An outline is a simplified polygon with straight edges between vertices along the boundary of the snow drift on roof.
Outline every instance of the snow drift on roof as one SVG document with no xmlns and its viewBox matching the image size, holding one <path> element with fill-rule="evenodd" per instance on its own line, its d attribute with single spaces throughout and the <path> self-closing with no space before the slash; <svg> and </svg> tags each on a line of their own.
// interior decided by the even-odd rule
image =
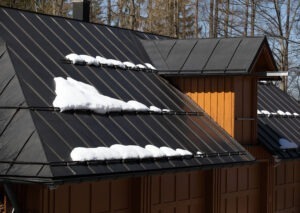
<svg viewBox="0 0 300 213">
<path fill-rule="evenodd" d="M 127 145 L 115 144 L 108 147 L 101 147 L 91 148 L 77 147 L 72 150 L 70 154 L 72 161 L 80 161 L 103 160 L 113 160 L 136 159 L 154 158 L 171 157 L 190 156 L 194 155 L 189 151 L 184 149 L 179 148 L 175 150 L 169 147 L 164 146 L 159 148 L 153 145 L 148 145 L 144 148 L 140 146 L 134 145 Z"/>
<path fill-rule="evenodd" d="M 57 95 L 53 102 L 53 106 L 60 108 L 61 112 L 69 110 L 90 110 L 100 114 L 104 114 L 110 112 L 131 111 L 142 112 L 151 110 L 147 106 L 135 100 L 131 100 L 127 102 L 106 96 L 99 93 L 95 87 L 73 79 L 69 77 L 65 79 L 61 77 L 54 78 L 56 88 L 55 91 Z M 156 108 L 154 112 L 158 112 L 160 108 Z M 152 106 L 152 111 L 154 111 Z M 76 95 L 76 98 L 73 97 Z"/>
<path fill-rule="evenodd" d="M 298 146 L 295 142 L 291 141 L 288 140 L 284 138 L 280 138 L 279 141 L 280 146 L 281 144 L 280 149 L 297 149 L 298 147 Z"/>
<path fill-rule="evenodd" d="M 147 70 L 145 69 L 152 70 L 156 70 L 156 68 L 151 64 L 150 63 L 138 64 L 137 65 L 129 61 L 122 62 L 118 60 L 114 59 L 108 59 L 104 57 L 100 56 L 92 57 L 94 56 L 84 55 L 80 55 L 73 53 L 72 53 L 65 56 L 65 59 L 69 61 L 73 64 L 83 64 L 92 65 L 96 66 L 103 65 L 125 69 L 132 69 Z"/>
</svg>

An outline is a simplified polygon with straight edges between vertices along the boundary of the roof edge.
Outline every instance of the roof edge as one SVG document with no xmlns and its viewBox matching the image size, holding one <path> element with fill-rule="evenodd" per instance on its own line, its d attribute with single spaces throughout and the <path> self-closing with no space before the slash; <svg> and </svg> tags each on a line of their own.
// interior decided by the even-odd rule
<svg viewBox="0 0 300 213">
<path fill-rule="evenodd" d="M 74 21 L 78 22 L 87 23 L 95 25 L 107 27 L 111 28 L 124 30 L 129 31 L 135 33 L 143 33 L 149 35 L 158 36 L 167 38 L 172 39 L 176 39 L 176 38 L 169 36 L 148 32 L 143 31 L 139 30 L 134 30 L 126 28 L 124 28 L 116 26 L 109 25 L 101 23 L 88 22 L 81 20 L 75 19 L 71 17 L 68 17 L 56 15 L 39 12 L 27 10 L 19 8 L 15 8 L 6 6 L 0 5 L 0 10 L 1 8 L 14 10 L 24 12 L 40 15 L 42 15 L 56 18 L 60 18 Z"/>
</svg>

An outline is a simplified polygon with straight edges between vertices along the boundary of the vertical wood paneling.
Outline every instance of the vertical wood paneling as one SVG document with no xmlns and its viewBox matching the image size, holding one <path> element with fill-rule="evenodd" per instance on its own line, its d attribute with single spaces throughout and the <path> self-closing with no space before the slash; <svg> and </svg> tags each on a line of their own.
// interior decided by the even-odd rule
<svg viewBox="0 0 300 213">
<path fill-rule="evenodd" d="M 211 92 L 212 94 L 211 85 L 211 79 L 209 78 L 205 78 L 204 83 L 204 109 L 210 116 L 211 112 Z"/>
<path fill-rule="evenodd" d="M 194 78 L 193 80 L 198 82 L 197 86 L 198 86 L 196 91 L 197 91 L 198 96 L 197 98 L 197 102 L 195 102 L 204 109 L 205 104 L 204 100 L 205 88 L 205 79 L 203 78 Z"/>
<path fill-rule="evenodd" d="M 189 96 L 200 106 L 222 127 L 239 142 L 243 144 L 252 144 L 256 143 L 256 120 L 257 98 L 257 83 L 255 78 L 247 76 L 238 76 L 226 77 L 219 76 L 215 77 L 195 77 L 191 78 L 183 77 L 169 80 L 183 92 Z"/>
<path fill-rule="evenodd" d="M 91 191 L 92 189 L 91 196 L 91 212 L 95 213 L 98 212 L 108 212 L 110 208 L 110 197 L 111 193 L 110 188 L 110 182 L 108 181 L 98 181 L 100 182 L 96 182 L 92 183 L 92 186 Z"/>
<path fill-rule="evenodd" d="M 234 120 L 234 112 L 236 108 L 235 107 L 234 103 L 235 99 L 232 86 L 232 79 L 230 78 L 225 78 L 225 98 L 223 107 L 222 105 L 218 106 L 224 108 L 224 126 L 223 128 L 232 136 L 234 136 L 234 125 L 235 127 Z"/>
<path fill-rule="evenodd" d="M 70 210 L 70 205 L 69 207 L 70 201 L 70 186 L 68 185 L 64 185 L 60 186 L 54 191 L 55 195 L 55 201 L 54 199 L 55 204 L 54 209 L 55 212 L 69 212 Z"/>
<path fill-rule="evenodd" d="M 161 185 L 162 201 L 165 203 L 169 202 L 173 202 L 175 201 L 176 191 L 176 176 L 173 174 L 166 174 L 161 177 L 162 180 Z"/>
<path fill-rule="evenodd" d="M 217 91 L 218 97 L 218 101 L 217 99 L 218 105 L 217 120 L 216 120 L 219 124 L 221 126 L 228 132 L 231 132 L 230 128 L 228 128 L 226 130 L 225 122 L 225 107 L 221 107 L 221 106 L 225 106 L 225 79 L 223 78 L 217 78 L 218 80 L 218 87 Z M 232 100 L 231 101 L 232 103 Z"/>
<path fill-rule="evenodd" d="M 257 164 L 253 164 L 255 165 L 248 166 L 228 168 L 221 168 L 221 175 L 220 179 L 221 183 L 221 206 L 218 212 L 231 213 L 231 212 L 244 213 L 255 213 L 259 212 L 262 207 L 261 198 L 262 189 L 261 188 L 262 185 L 260 181 L 261 173 L 261 165 Z"/>
<path fill-rule="evenodd" d="M 299 166 L 299 161 L 289 161 L 285 162 L 281 162 L 275 169 L 275 174 L 274 203 L 274 213 L 287 212 L 291 212 L 293 213 L 300 212 L 300 184 L 299 177 L 300 179 Z"/>
<path fill-rule="evenodd" d="M 176 194 L 176 200 L 179 201 L 183 200 L 187 200 L 189 199 L 190 189 L 190 179 L 189 175 L 188 175 L 184 173 L 179 173 L 175 175 L 176 179 L 176 188 L 175 186 L 176 191 L 175 196 Z"/>
<path fill-rule="evenodd" d="M 111 183 L 111 203 L 110 207 L 114 210 L 129 209 L 131 209 L 132 193 L 132 184 L 131 179 L 119 179 L 121 180 L 116 180 L 112 182 Z"/>
<path fill-rule="evenodd" d="M 90 184 L 88 183 L 83 183 L 79 184 L 73 184 L 70 189 L 70 201 L 71 205 L 70 206 L 70 212 L 75 213 L 90 212 L 90 199 L 91 201 L 90 192 Z"/>
<path fill-rule="evenodd" d="M 205 172 L 201 171 L 195 172 L 188 172 L 172 174 L 158 175 L 151 177 L 151 212 L 180 212 L 178 213 L 185 212 L 189 213 L 192 212 L 206 212 L 206 192 L 207 188 L 206 183 Z"/>
<path fill-rule="evenodd" d="M 216 121 L 218 120 L 218 92 L 217 94 L 218 88 L 218 78 L 215 77 L 210 79 L 211 83 L 210 81 L 211 89 L 211 101 L 210 106 L 211 104 L 211 109 L 210 114 L 212 118 Z"/>
<path fill-rule="evenodd" d="M 243 116 L 243 77 L 235 77 L 234 82 L 235 103 L 235 110 L 234 117 L 237 118 L 242 118 Z M 236 139 L 241 143 L 243 139 L 243 121 L 239 120 L 235 120 L 235 124 L 234 135 L 235 139 Z"/>
</svg>

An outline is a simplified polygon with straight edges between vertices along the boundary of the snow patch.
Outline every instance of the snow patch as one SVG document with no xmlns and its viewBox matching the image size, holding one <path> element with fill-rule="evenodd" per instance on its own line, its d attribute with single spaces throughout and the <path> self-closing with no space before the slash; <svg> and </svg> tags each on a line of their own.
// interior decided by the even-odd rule
<svg viewBox="0 0 300 213">
<path fill-rule="evenodd" d="M 168 157 L 173 157 L 181 155 L 178 153 L 173 149 L 169 147 L 163 146 L 164 147 L 160 147 L 160 150 Z"/>
<path fill-rule="evenodd" d="M 280 146 L 281 144 L 280 149 L 297 149 L 298 147 L 298 146 L 295 142 L 291 141 L 288 140 L 284 138 L 280 138 L 279 141 Z"/>
<path fill-rule="evenodd" d="M 268 82 L 269 81 L 261 80 L 258 82 L 262 84 L 267 84 Z"/>
<path fill-rule="evenodd" d="M 123 63 L 127 68 L 134 69 L 136 68 L 136 65 L 134 63 L 127 61 L 123 62 Z"/>
<path fill-rule="evenodd" d="M 65 59 L 72 61 L 71 62 L 73 63 L 71 64 L 83 63 L 84 61 L 80 56 L 74 53 L 72 53 L 67 55 L 66 54 Z"/>
<path fill-rule="evenodd" d="M 153 112 L 161 113 L 163 111 L 161 109 L 155 106 L 151 106 L 150 105 L 149 110 Z"/>
<path fill-rule="evenodd" d="M 74 64 L 80 64 L 85 63 L 88 65 L 95 65 L 93 66 L 105 65 L 114 67 L 118 67 L 124 69 L 128 68 L 129 69 L 141 69 L 141 70 L 145 69 L 156 70 L 156 68 L 152 65 L 149 63 L 141 64 L 137 64 L 137 65 L 129 61 L 122 62 L 118 60 L 114 59 L 108 59 L 104 57 L 100 56 L 92 57 L 94 56 L 84 55 L 80 55 L 73 53 L 66 55 L 65 58 L 66 59 L 70 61 Z"/>
<path fill-rule="evenodd" d="M 193 155 L 190 151 L 179 148 L 178 147 L 175 151 L 181 155 L 182 156 L 192 156 Z"/>
<path fill-rule="evenodd" d="M 292 113 L 291 113 L 287 111 L 287 112 L 284 113 L 288 116 L 292 116 Z"/>
<path fill-rule="evenodd" d="M 149 69 L 153 70 L 157 70 L 153 65 L 149 63 L 145 63 L 145 66 Z"/>
<path fill-rule="evenodd" d="M 142 69 L 146 69 L 146 66 L 145 66 L 141 64 L 137 64 L 136 66 L 135 64 L 136 68 Z"/>
<path fill-rule="evenodd" d="M 278 110 L 277 113 L 282 116 L 285 116 L 286 115 L 285 112 L 281 111 L 283 110 Z"/>
<path fill-rule="evenodd" d="M 164 157 L 166 156 L 164 152 L 157 147 L 153 145 L 149 144 L 150 145 L 146 145 L 145 148 L 147 150 L 150 152 L 151 152 L 152 156 L 155 158 L 159 158 Z"/>
<path fill-rule="evenodd" d="M 138 159 L 139 157 L 139 155 L 137 151 L 131 147 L 119 144 L 115 144 L 111 146 L 110 145 L 110 149 L 114 150 L 114 151 L 118 152 L 121 159 Z"/>
<path fill-rule="evenodd" d="M 108 66 L 113 66 L 118 67 L 124 69 L 125 69 L 125 65 L 120 61 L 113 59 L 108 59 L 107 58 L 106 63 Z"/>
<path fill-rule="evenodd" d="M 72 161 L 80 161 L 103 160 L 115 160 L 134 159 L 157 158 L 167 157 L 182 156 L 191 156 L 193 155 L 190 151 L 179 148 L 175 150 L 171 148 L 163 146 L 159 148 L 153 145 L 146 145 L 145 148 L 135 145 L 127 145 L 115 144 L 108 147 L 99 147 L 93 148 L 77 147 L 72 150 L 70 154 Z"/>
<path fill-rule="evenodd" d="M 128 107 L 134 111 L 149 111 L 150 109 L 145 105 L 141 103 L 134 100 L 131 100 L 127 102 Z"/>
<path fill-rule="evenodd" d="M 88 65 L 89 65 L 99 66 L 99 62 L 95 59 L 97 58 L 91 57 L 93 56 L 83 55 L 79 55 L 82 60 Z"/>
<path fill-rule="evenodd" d="M 261 113 L 266 115 L 269 116 L 270 116 L 271 113 L 269 111 L 265 110 L 261 110 Z"/>
<path fill-rule="evenodd" d="M 65 79 L 61 77 L 54 78 L 55 84 L 55 90 L 56 96 L 53 102 L 53 106 L 60 108 L 61 112 L 69 110 L 89 110 L 93 111 L 97 113 L 104 114 L 109 112 L 132 111 L 140 111 L 145 112 L 150 110 L 147 106 L 137 101 L 133 100 L 126 102 L 100 94 L 95 87 L 73 79 L 69 77 Z M 75 94 L 76 98 L 73 98 Z"/>
</svg>

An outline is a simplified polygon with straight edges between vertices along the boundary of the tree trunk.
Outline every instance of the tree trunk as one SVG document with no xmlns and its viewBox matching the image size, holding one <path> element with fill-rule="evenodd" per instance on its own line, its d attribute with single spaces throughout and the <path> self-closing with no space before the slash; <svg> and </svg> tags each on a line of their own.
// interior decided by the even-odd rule
<svg viewBox="0 0 300 213">
<path fill-rule="evenodd" d="M 195 24 L 194 34 L 195 38 L 198 38 L 199 36 L 199 26 L 198 22 L 199 12 L 199 0 L 196 0 L 195 3 L 195 16 L 194 20 Z"/>
<path fill-rule="evenodd" d="M 243 35 L 246 36 L 248 35 L 248 25 L 249 11 L 249 0 L 246 0 L 245 5 L 245 11 L 244 26 L 244 30 Z"/>
<path fill-rule="evenodd" d="M 219 0 L 215 0 L 214 16 L 213 22 L 214 20 L 213 27 L 214 25 L 213 29 L 214 27 L 213 32 L 213 37 L 216 38 L 217 38 L 218 34 L 218 28 L 219 20 L 218 16 L 219 12 Z"/>
<path fill-rule="evenodd" d="M 256 0 L 251 0 L 251 36 L 254 36 L 255 32 L 255 26 L 256 10 Z"/>
<path fill-rule="evenodd" d="M 131 0 L 130 9 L 130 29 L 134 30 L 136 25 L 136 11 L 135 13 L 136 9 L 135 4 L 135 0 Z"/>
<path fill-rule="evenodd" d="M 224 28 L 224 36 L 227 37 L 228 37 L 229 20 L 230 12 L 230 0 L 227 0 L 226 3 L 225 19 Z"/>
<path fill-rule="evenodd" d="M 108 0 L 107 3 L 107 24 L 110 25 L 111 25 L 112 14 L 111 13 L 111 0 Z"/>
<path fill-rule="evenodd" d="M 209 17 L 209 37 L 213 37 L 214 33 L 214 0 L 210 0 L 210 4 Z"/>
</svg>

